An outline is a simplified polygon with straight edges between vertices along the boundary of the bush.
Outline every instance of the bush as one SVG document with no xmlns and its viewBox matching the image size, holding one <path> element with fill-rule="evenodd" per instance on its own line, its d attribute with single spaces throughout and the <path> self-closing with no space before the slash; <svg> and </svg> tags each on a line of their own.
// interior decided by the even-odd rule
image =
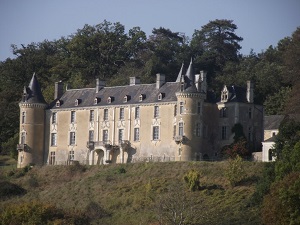
<svg viewBox="0 0 300 225">
<path fill-rule="evenodd" d="M 0 182 L 0 199 L 8 198 L 12 196 L 21 195 L 26 193 L 26 190 L 19 186 L 15 184 L 11 183 L 7 181 L 4 181 Z"/>
<path fill-rule="evenodd" d="M 243 167 L 243 160 L 240 156 L 236 156 L 236 158 L 235 159 L 231 159 L 228 161 L 228 165 L 225 172 L 225 175 L 229 182 L 231 186 L 235 186 L 240 182 L 246 177 L 246 173 Z"/>
<path fill-rule="evenodd" d="M 200 188 L 200 173 L 194 170 L 190 170 L 184 177 L 184 181 L 187 183 L 188 187 L 191 191 L 199 190 Z"/>
</svg>

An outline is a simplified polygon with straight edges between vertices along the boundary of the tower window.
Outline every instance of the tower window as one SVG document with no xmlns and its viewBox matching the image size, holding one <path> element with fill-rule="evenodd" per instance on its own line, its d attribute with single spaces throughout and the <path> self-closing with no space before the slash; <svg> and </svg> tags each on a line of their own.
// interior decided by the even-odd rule
<svg viewBox="0 0 300 225">
<path fill-rule="evenodd" d="M 21 123 L 24 124 L 25 122 L 25 112 L 22 112 L 22 114 Z"/>
<path fill-rule="evenodd" d="M 155 140 L 159 140 L 159 126 L 153 126 L 153 130 L 152 139 Z"/>
<path fill-rule="evenodd" d="M 56 124 L 57 122 L 57 114 L 58 113 L 54 112 L 52 114 L 52 124 Z"/>
<path fill-rule="evenodd" d="M 248 118 L 251 119 L 252 117 L 252 110 L 251 106 L 248 110 Z"/>
<path fill-rule="evenodd" d="M 201 124 L 200 123 L 196 123 L 196 136 L 199 137 L 201 136 Z"/>
<path fill-rule="evenodd" d="M 202 103 L 198 102 L 197 107 L 197 113 L 200 114 L 201 114 L 201 104 Z"/>
<path fill-rule="evenodd" d="M 22 131 L 24 132 L 21 132 L 20 144 L 25 144 L 26 136 L 26 132 Z"/>
<path fill-rule="evenodd" d="M 154 106 L 154 118 L 160 117 L 159 116 L 159 106 Z"/>
<path fill-rule="evenodd" d="M 75 123 L 75 111 L 71 111 L 71 123 Z"/>
<path fill-rule="evenodd" d="M 76 137 L 75 132 L 70 132 L 70 145 L 75 145 Z"/>
<path fill-rule="evenodd" d="M 227 116 L 227 109 L 228 108 L 224 107 L 220 109 L 220 117 L 222 118 L 226 118 Z"/>
<path fill-rule="evenodd" d="M 51 146 L 57 146 L 57 133 L 51 133 Z"/>
<path fill-rule="evenodd" d="M 180 102 L 179 111 L 180 114 L 183 114 L 184 109 L 183 104 L 183 102 Z"/>
<path fill-rule="evenodd" d="M 183 136 L 184 132 L 183 127 L 183 122 L 179 122 L 178 127 L 178 134 L 179 136 Z"/>
</svg>

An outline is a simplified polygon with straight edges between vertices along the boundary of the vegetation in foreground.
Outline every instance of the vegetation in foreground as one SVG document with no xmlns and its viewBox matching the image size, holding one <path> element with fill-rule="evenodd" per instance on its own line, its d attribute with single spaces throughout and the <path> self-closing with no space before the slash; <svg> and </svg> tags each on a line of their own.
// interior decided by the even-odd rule
<svg viewBox="0 0 300 225">
<path fill-rule="evenodd" d="M 196 224 L 260 224 L 260 208 L 251 203 L 251 197 L 255 191 L 255 186 L 264 167 L 263 163 L 248 162 L 244 161 L 241 165 L 244 171 L 244 176 L 233 185 L 226 174 L 231 172 L 230 161 L 222 162 L 181 162 L 159 163 L 145 163 L 99 166 L 50 166 L 19 169 L 1 171 L 1 182 L 15 187 L 15 189 L 6 189 L 0 184 L 1 203 L 0 224 L 7 224 L 11 221 L 21 223 L 39 224 L 43 223 L 54 224 Z"/>
</svg>

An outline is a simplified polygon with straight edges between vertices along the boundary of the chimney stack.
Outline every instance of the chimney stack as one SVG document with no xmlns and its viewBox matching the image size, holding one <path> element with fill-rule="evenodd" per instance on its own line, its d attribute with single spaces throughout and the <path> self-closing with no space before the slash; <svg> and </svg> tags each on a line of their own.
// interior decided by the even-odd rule
<svg viewBox="0 0 300 225">
<path fill-rule="evenodd" d="M 247 81 L 247 91 L 246 95 L 248 103 L 253 103 L 254 95 L 254 85 L 251 81 Z"/>
<path fill-rule="evenodd" d="M 165 84 L 165 75 L 163 74 L 158 73 L 157 75 L 156 73 L 156 89 L 158 89 Z"/>
<path fill-rule="evenodd" d="M 130 86 L 132 86 L 140 84 L 140 78 L 138 77 L 130 77 Z"/>
<path fill-rule="evenodd" d="M 63 87 L 64 85 L 62 81 L 58 81 L 60 82 L 55 82 L 55 88 L 54 99 L 58 99 L 62 96 L 64 92 Z"/>
<path fill-rule="evenodd" d="M 95 90 L 96 88 L 96 93 L 98 93 L 101 89 L 105 87 L 105 81 L 100 81 L 98 77 L 96 80 L 96 86 Z"/>
<path fill-rule="evenodd" d="M 201 83 L 201 91 L 205 93 L 207 93 L 207 77 L 206 79 L 207 72 L 205 71 L 200 71 Z"/>
</svg>

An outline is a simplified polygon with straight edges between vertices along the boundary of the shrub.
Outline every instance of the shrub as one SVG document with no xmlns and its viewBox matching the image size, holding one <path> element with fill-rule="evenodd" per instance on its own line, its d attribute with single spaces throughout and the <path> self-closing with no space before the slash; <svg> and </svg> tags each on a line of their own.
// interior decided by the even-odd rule
<svg viewBox="0 0 300 225">
<path fill-rule="evenodd" d="M 225 172 L 225 175 L 229 182 L 231 186 L 235 186 L 240 182 L 246 177 L 246 173 L 243 167 L 243 160 L 240 156 L 236 156 L 236 158 L 235 159 L 231 159 L 228 161 L 228 165 Z"/>
<path fill-rule="evenodd" d="M 19 186 L 15 184 L 11 183 L 7 181 L 4 181 L 0 182 L 0 199 L 6 198 L 17 195 L 21 195 L 26 193 L 26 190 Z"/>
<path fill-rule="evenodd" d="M 190 170 L 184 177 L 184 181 L 187 183 L 188 187 L 191 191 L 199 190 L 200 188 L 200 173 L 194 170 Z"/>
</svg>

